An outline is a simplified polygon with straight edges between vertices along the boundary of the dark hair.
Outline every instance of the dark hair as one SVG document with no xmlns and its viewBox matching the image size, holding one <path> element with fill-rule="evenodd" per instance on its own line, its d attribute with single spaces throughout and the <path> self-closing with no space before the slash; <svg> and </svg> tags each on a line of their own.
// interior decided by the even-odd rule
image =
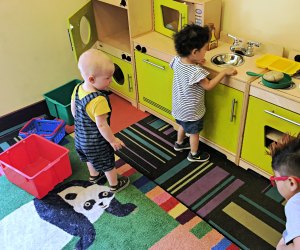
<svg viewBox="0 0 300 250">
<path fill-rule="evenodd" d="M 183 29 L 173 35 L 175 45 L 175 49 L 178 55 L 182 57 L 185 57 L 191 54 L 191 52 L 195 49 L 199 50 L 200 49 L 209 41 L 210 37 L 210 32 L 209 27 L 205 26 L 206 27 L 202 27 L 198 25 L 193 24 L 187 25 L 186 24 Z"/>
<path fill-rule="evenodd" d="M 272 157 L 272 169 L 278 172 L 283 176 L 293 176 L 300 177 L 300 133 L 295 137 L 288 134 L 284 135 L 279 142 L 273 142 L 269 147 L 270 151 L 269 153 Z"/>
</svg>

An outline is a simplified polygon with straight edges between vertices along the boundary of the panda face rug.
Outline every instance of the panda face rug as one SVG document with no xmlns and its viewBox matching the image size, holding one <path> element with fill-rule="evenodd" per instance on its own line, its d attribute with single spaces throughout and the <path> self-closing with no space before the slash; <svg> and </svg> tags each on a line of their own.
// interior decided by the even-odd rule
<svg viewBox="0 0 300 250">
<path fill-rule="evenodd" d="M 8 182 L 6 183 L 11 192 L 17 191 L 20 200 L 25 197 L 24 204 L 7 214 L 1 211 L 0 230 L 0 241 L 1 249 L 87 249 L 91 247 L 95 247 L 95 249 L 111 249 L 118 248 L 123 241 L 128 241 L 135 247 L 141 245 L 151 246 L 178 225 L 178 222 L 171 217 L 163 210 L 141 192 L 133 186 L 129 186 L 126 190 L 115 195 L 104 185 L 92 184 L 87 181 L 79 180 L 72 180 L 60 186 L 52 191 L 46 196 L 40 200 L 33 197 L 28 201 L 29 195 L 24 191 L 23 195 L 20 195 L 20 189 Z M 1 203 L 5 204 L 5 198 L 11 202 L 9 196 L 3 194 L 3 189 L 0 192 Z M 149 238 L 143 236 L 149 234 Z M 1 177 L 0 181 L 6 178 Z M 13 202 L 9 205 L 13 207 Z"/>
</svg>

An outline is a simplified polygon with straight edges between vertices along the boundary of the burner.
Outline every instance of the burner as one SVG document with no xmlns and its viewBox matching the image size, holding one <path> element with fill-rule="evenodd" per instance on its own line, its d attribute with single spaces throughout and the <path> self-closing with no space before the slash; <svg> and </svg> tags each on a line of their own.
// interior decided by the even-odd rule
<svg viewBox="0 0 300 250">
<path fill-rule="evenodd" d="M 288 90 L 292 89 L 296 87 L 296 84 L 293 82 L 291 82 L 290 86 L 284 89 Z"/>
<path fill-rule="evenodd" d="M 277 88 L 279 91 L 280 89 L 287 90 L 294 89 L 296 86 L 297 85 L 293 82 L 291 82 L 290 86 L 286 88 Z M 262 82 L 263 81 L 259 81 L 259 84 L 265 86 Z"/>
</svg>

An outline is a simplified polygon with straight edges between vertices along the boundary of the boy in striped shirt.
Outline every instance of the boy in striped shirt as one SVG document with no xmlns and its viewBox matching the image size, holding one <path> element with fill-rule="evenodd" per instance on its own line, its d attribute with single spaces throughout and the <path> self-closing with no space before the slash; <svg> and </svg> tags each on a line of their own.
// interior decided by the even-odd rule
<svg viewBox="0 0 300 250">
<path fill-rule="evenodd" d="M 192 162 L 202 162 L 206 161 L 211 157 L 208 153 L 199 150 L 199 134 L 203 127 L 205 108 L 205 91 L 213 89 L 225 76 L 231 76 L 237 74 L 236 68 L 227 68 L 222 71 L 214 78 L 210 80 L 207 77 L 210 73 L 200 66 L 205 62 L 204 58 L 208 47 L 208 43 L 210 39 L 210 32 L 208 27 L 203 27 L 193 24 L 186 26 L 174 35 L 175 48 L 178 55 L 174 57 L 170 63 L 170 65 L 174 72 L 172 95 L 172 114 L 179 126 L 177 137 L 174 148 L 177 151 L 181 151 L 186 149 L 190 149 L 187 159 Z M 185 134 L 190 134 L 189 142 L 184 142 Z"/>
</svg>

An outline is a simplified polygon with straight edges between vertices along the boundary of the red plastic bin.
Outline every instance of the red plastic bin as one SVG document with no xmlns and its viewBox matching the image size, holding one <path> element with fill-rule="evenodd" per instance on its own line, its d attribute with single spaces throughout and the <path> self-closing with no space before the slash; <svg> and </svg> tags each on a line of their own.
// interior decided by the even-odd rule
<svg viewBox="0 0 300 250">
<path fill-rule="evenodd" d="M 8 180 L 34 196 L 39 199 L 43 198 L 50 191 L 59 183 L 71 175 L 72 171 L 68 154 L 69 150 L 67 148 L 63 147 L 36 134 L 32 134 L 15 144 L 4 152 L 0 154 L 0 164 Z"/>
</svg>

